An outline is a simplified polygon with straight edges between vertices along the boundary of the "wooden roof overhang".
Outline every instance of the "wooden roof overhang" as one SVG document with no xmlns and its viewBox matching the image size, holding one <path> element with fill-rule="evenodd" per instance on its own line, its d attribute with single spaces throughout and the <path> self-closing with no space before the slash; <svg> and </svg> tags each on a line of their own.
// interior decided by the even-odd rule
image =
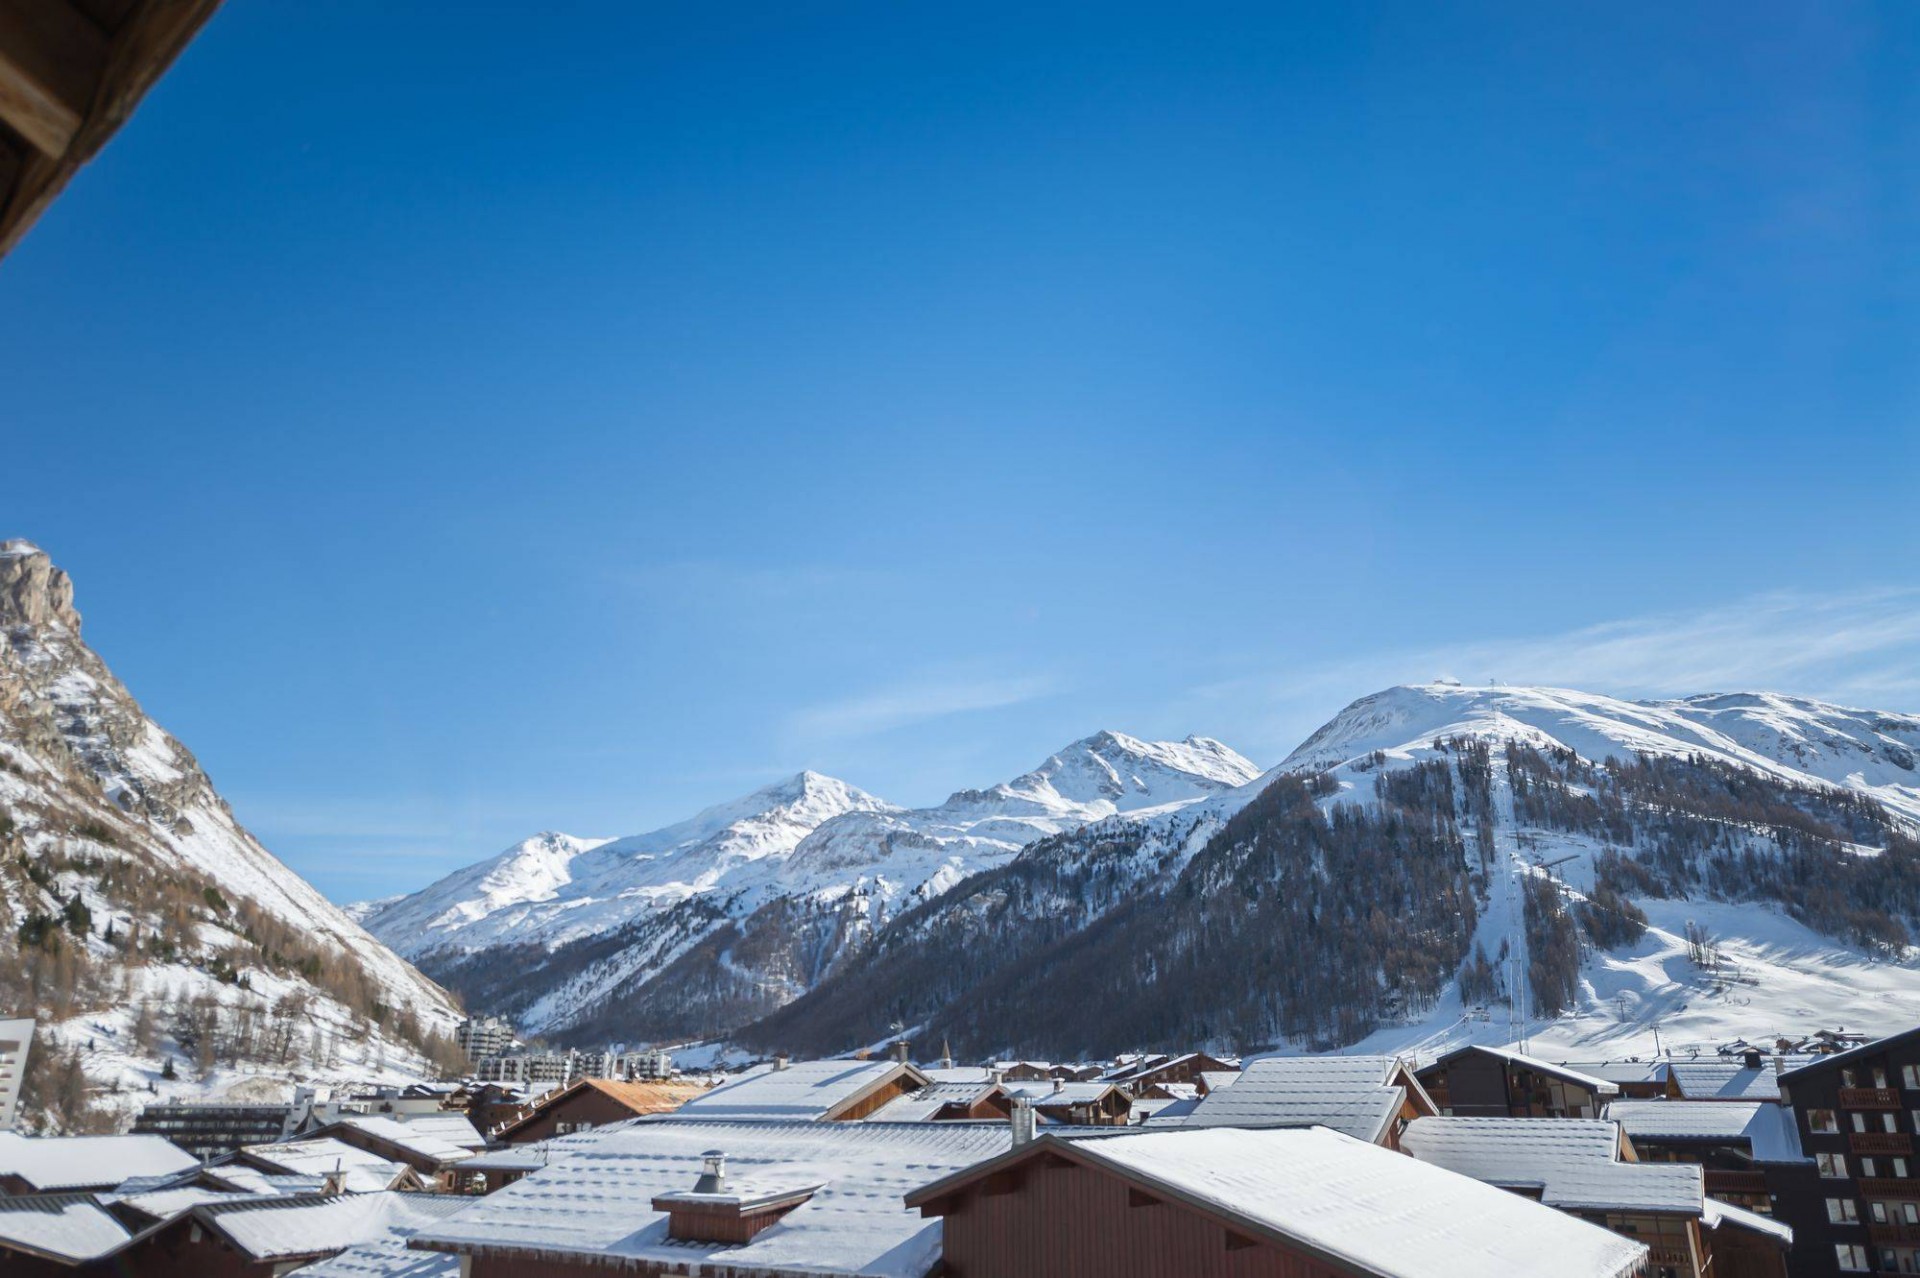
<svg viewBox="0 0 1920 1278">
<path fill-rule="evenodd" d="M 84 164 L 97 154 L 217 8 L 221 0 L 0 0 L 0 258 L 10 251 Z"/>
</svg>

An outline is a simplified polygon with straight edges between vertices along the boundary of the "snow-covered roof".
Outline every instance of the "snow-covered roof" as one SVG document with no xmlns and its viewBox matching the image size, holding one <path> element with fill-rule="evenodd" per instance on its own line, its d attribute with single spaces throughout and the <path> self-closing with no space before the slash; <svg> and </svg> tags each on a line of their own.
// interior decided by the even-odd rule
<svg viewBox="0 0 1920 1278">
<path fill-rule="evenodd" d="M 103 1203 L 116 1204 L 132 1209 L 155 1221 L 168 1220 L 195 1207 L 212 1203 L 249 1200 L 257 1196 L 246 1192 L 216 1189 L 200 1185 L 186 1185 L 176 1187 L 133 1193 L 119 1193 L 98 1196 Z"/>
<path fill-rule="evenodd" d="M 922 1073 L 935 1083 L 977 1083 L 982 1085 L 994 1081 L 992 1068 L 982 1066 L 944 1066 L 942 1067 L 922 1067 Z"/>
<path fill-rule="evenodd" d="M 405 1239 L 421 1229 L 439 1223 L 470 1205 L 474 1200 L 458 1196 L 384 1191 L 313 1197 L 259 1199 L 197 1208 L 194 1217 L 222 1235 L 252 1261 L 281 1260 L 334 1254 L 348 1247 L 386 1239 Z"/>
<path fill-rule="evenodd" d="M 400 1121 L 413 1132 L 432 1136 L 440 1140 L 470 1151 L 477 1151 L 486 1148 L 487 1140 L 475 1127 L 466 1114 L 454 1112 L 401 1116 Z"/>
<path fill-rule="evenodd" d="M 1204 1096 L 1186 1120 L 1186 1126 L 1256 1128 L 1326 1126 L 1362 1140 L 1375 1140 L 1404 1100 L 1404 1086 L 1392 1081 L 1399 1061 L 1394 1056 L 1269 1057 L 1249 1062 L 1232 1085 Z"/>
<path fill-rule="evenodd" d="M 1201 1071 L 1199 1078 L 1209 1092 L 1217 1091 L 1231 1085 L 1240 1078 L 1243 1070 L 1225 1070 L 1223 1071 Z"/>
<path fill-rule="evenodd" d="M 1001 1085 L 973 1083 L 934 1083 L 915 1092 L 907 1093 L 883 1105 L 865 1120 L 871 1122 L 921 1122 L 934 1120 L 947 1105 L 970 1106 L 1001 1089 Z"/>
<path fill-rule="evenodd" d="M 1130 1112 L 1131 1119 L 1140 1125 L 1162 1127 L 1184 1125 L 1200 1103 L 1200 1098 L 1156 1099 L 1134 1100 Z"/>
<path fill-rule="evenodd" d="M 114 1186 L 131 1177 L 164 1175 L 196 1166 L 199 1160 L 162 1137 L 149 1135 L 48 1137 L 28 1137 L 0 1131 L 0 1176 L 15 1175 L 37 1190 L 45 1191 Z"/>
<path fill-rule="evenodd" d="M 99 1203 L 87 1194 L 35 1194 L 15 1197 L 0 1195 L 0 1268 L 7 1252 L 22 1252 L 76 1264 L 100 1258 L 128 1242 L 130 1232 Z"/>
<path fill-rule="evenodd" d="M 1489 1274 L 1547 1274 L 1560 1278 L 1621 1278 L 1636 1271 L 1647 1255 L 1643 1245 L 1521 1197 L 1324 1128 L 1257 1130 L 1218 1128 L 1081 1137 L 1067 1142 L 1048 1135 L 1021 1151 L 1046 1150 L 1105 1167 L 1147 1188 L 1236 1221 L 1243 1230 L 1327 1259 L 1339 1268 L 1393 1278 L 1481 1278 Z M 933 1199 L 969 1177 L 950 1177 L 917 1190 L 910 1201 Z"/>
<path fill-rule="evenodd" d="M 406 1165 L 331 1137 L 319 1138 L 244 1147 L 238 1155 L 270 1170 L 298 1175 L 325 1176 L 340 1172 L 345 1190 L 352 1192 L 369 1192 L 388 1189 L 410 1169 Z M 225 1180 L 229 1167 L 218 1164 L 214 1173 Z"/>
<path fill-rule="evenodd" d="M 318 1194 L 324 1190 L 324 1177 L 316 1174 L 273 1173 L 233 1161 L 205 1169 L 205 1175 L 217 1183 L 230 1186 L 236 1190 L 258 1194 Z"/>
<path fill-rule="evenodd" d="M 416 1245 L 461 1252 L 533 1252 L 596 1257 L 602 1264 L 654 1260 L 699 1269 L 708 1255 L 736 1272 L 818 1270 L 894 1278 L 922 1278 L 940 1255 L 940 1225 L 904 1208 L 903 1195 L 928 1179 L 958 1170 L 1011 1147 L 1005 1125 L 958 1123 L 890 1124 L 747 1121 L 707 1122 L 673 1116 L 595 1134 L 594 1144 L 470 1205 L 466 1211 L 418 1235 Z M 709 1150 L 724 1151 L 729 1186 L 820 1184 L 820 1190 L 746 1244 L 712 1245 L 667 1239 L 667 1217 L 649 1206 L 654 1196 L 691 1190 Z"/>
<path fill-rule="evenodd" d="M 1843 1051 L 1784 1058 L 1782 1062 L 1782 1076 L 1791 1080 L 1791 1076 L 1800 1071 L 1832 1066 L 1845 1067 L 1867 1058 L 1879 1055 L 1920 1033 L 1920 1026 L 1887 1037 L 1871 1040 Z"/>
<path fill-rule="evenodd" d="M 1028 1100 L 1036 1107 L 1076 1106 L 1096 1103 L 1115 1090 L 1116 1085 L 1107 1081 L 1073 1082 L 1057 1080 L 1010 1081 L 1002 1085 L 1010 1094 Z"/>
<path fill-rule="evenodd" d="M 1584 1071 L 1575 1066 L 1550 1062 L 1510 1049 L 1483 1045 L 1470 1045 L 1445 1054 L 1436 1063 L 1447 1062 L 1460 1055 L 1477 1052 L 1498 1057 L 1510 1065 L 1527 1069 L 1582 1086 L 1600 1096 L 1610 1096 L 1619 1094 L 1619 1086 L 1612 1081 Z"/>
<path fill-rule="evenodd" d="M 769 1065 L 756 1068 L 737 1079 L 686 1101 L 675 1113 L 683 1118 L 706 1120 L 815 1121 L 827 1119 L 874 1090 L 902 1076 L 921 1086 L 929 1080 L 915 1067 L 890 1060 L 813 1060 L 792 1062 L 781 1068 Z"/>
<path fill-rule="evenodd" d="M 1756 1163 L 1810 1162 L 1802 1151 L 1793 1114 L 1786 1108 L 1770 1102 L 1660 1100 L 1617 1100 L 1606 1107 L 1605 1118 L 1619 1123 L 1633 1140 L 1695 1142 L 1712 1141 L 1748 1145 Z"/>
<path fill-rule="evenodd" d="M 333 1257 L 316 1262 L 294 1271 L 298 1278 L 456 1278 L 460 1271 L 460 1257 L 451 1254 L 419 1251 L 409 1248 L 404 1240 L 388 1239 L 349 1248 Z"/>
<path fill-rule="evenodd" d="M 348 1115 L 321 1131 L 349 1127 L 412 1155 L 441 1164 L 450 1164 L 471 1156 L 472 1149 L 437 1136 L 431 1128 L 424 1128 L 385 1116 L 363 1115 Z"/>
<path fill-rule="evenodd" d="M 1738 1058 L 1706 1058 L 1693 1060 L 1676 1060 L 1669 1063 L 1670 1074 L 1682 1097 L 1691 1100 L 1758 1100 L 1777 1101 L 1779 1097 L 1778 1080 L 1799 1061 L 1835 1058 L 1781 1058 L 1784 1069 L 1778 1073 L 1769 1059 L 1756 1068 L 1750 1067 Z"/>
<path fill-rule="evenodd" d="M 1726 1225 L 1769 1235 L 1784 1246 L 1791 1247 L 1794 1236 L 1793 1229 L 1780 1221 L 1709 1197 L 1704 1203 L 1701 1220 L 1707 1227 L 1716 1229 Z"/>
<path fill-rule="evenodd" d="M 1664 1083 L 1668 1076 L 1668 1062 L 1664 1060 L 1635 1061 L 1637 1060 L 1575 1061 L 1563 1062 L 1561 1067 L 1618 1084 L 1649 1083 Z"/>
<path fill-rule="evenodd" d="M 1602 1211 L 1656 1211 L 1699 1215 L 1703 1198 L 1702 1170 L 1696 1164 L 1619 1162 L 1620 1128 L 1606 1120 L 1513 1118 L 1424 1117 L 1411 1123 L 1400 1137 L 1402 1151 L 1419 1160 L 1504 1189 L 1539 1191 L 1542 1202 L 1554 1207 Z"/>
</svg>

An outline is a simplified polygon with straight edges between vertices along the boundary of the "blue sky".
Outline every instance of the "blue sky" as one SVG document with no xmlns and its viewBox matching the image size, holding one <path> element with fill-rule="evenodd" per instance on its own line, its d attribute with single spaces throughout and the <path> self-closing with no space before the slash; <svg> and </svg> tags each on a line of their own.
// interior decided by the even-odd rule
<svg viewBox="0 0 1920 1278">
<path fill-rule="evenodd" d="M 542 827 L 605 835 L 646 829 L 807 766 L 910 804 L 1013 775 L 1093 729 L 1218 736 L 1267 764 L 1356 695 L 1441 674 L 1645 694 L 1758 685 L 1920 710 L 1920 5 L 1886 4 L 868 5 L 473 5 L 230 4 L 116 140 L 0 269 L 0 350 L 7 351 L 5 534 L 31 536 L 75 574 L 89 637 L 275 851 L 340 899 L 409 889 Z"/>
</svg>

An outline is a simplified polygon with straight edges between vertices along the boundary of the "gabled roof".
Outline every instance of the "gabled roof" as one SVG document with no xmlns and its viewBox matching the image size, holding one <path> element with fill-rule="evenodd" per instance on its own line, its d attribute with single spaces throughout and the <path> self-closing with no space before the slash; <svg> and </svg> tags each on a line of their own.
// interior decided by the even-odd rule
<svg viewBox="0 0 1920 1278">
<path fill-rule="evenodd" d="M 1362 1140 L 1376 1141 L 1405 1099 L 1405 1086 L 1396 1081 L 1401 1062 L 1391 1055 L 1364 1056 L 1267 1057 L 1249 1062 L 1233 1083 L 1202 1098 L 1185 1121 L 1188 1127 L 1264 1128 L 1325 1126 Z"/>
<path fill-rule="evenodd" d="M 460 1196 L 387 1192 L 335 1194 L 327 1197 L 270 1198 L 199 1207 L 194 1212 L 195 1219 L 221 1236 L 250 1260 L 275 1262 L 332 1255 L 348 1247 L 386 1239 L 403 1239 L 468 1207 L 474 1201 Z"/>
<path fill-rule="evenodd" d="M 709 1094 L 709 1090 L 700 1084 L 684 1082 L 633 1082 L 621 1080 L 582 1078 L 543 1097 L 522 1117 L 500 1129 L 496 1135 L 496 1139 L 507 1140 L 515 1133 L 538 1122 L 556 1106 L 590 1090 L 611 1099 L 637 1117 L 675 1112 L 688 1102 Z"/>
<path fill-rule="evenodd" d="M 399 1119 L 410 1131 L 431 1136 L 469 1151 L 476 1151 L 486 1148 L 487 1140 L 475 1127 L 465 1113 L 449 1112 L 404 1116 Z"/>
<path fill-rule="evenodd" d="M 904 1079 L 917 1088 L 931 1081 L 913 1065 L 889 1060 L 815 1060 L 793 1062 L 781 1068 L 762 1066 L 686 1102 L 675 1112 L 689 1119 L 740 1121 L 819 1121 L 832 1119 L 882 1088 Z"/>
<path fill-rule="evenodd" d="M 1792 1112 L 1775 1103 L 1758 1101 L 1618 1100 L 1606 1107 L 1605 1118 L 1619 1123 L 1631 1138 L 1652 1143 L 1669 1142 L 1747 1144 L 1756 1163 L 1791 1163 L 1812 1161 L 1802 1152 Z"/>
<path fill-rule="evenodd" d="M 1401 1135 L 1401 1149 L 1421 1161 L 1504 1189 L 1536 1191 L 1547 1206 L 1596 1211 L 1656 1211 L 1699 1215 L 1704 1193 L 1701 1167 L 1693 1164 L 1620 1162 L 1621 1131 L 1612 1121 L 1576 1119 L 1429 1117 L 1414 1120 Z"/>
<path fill-rule="evenodd" d="M 7 1252 L 22 1253 L 69 1264 L 85 1263 L 110 1254 L 129 1241 L 130 1231 L 91 1195 L 75 1193 L 0 1196 L 0 1268 Z"/>
<path fill-rule="evenodd" d="M 1668 1078 L 1668 1062 L 1664 1060 L 1639 1060 L 1570 1061 L 1562 1063 L 1562 1067 L 1621 1085 L 1641 1083 L 1664 1084 Z"/>
<path fill-rule="evenodd" d="M 705 1272 L 708 1264 L 738 1273 L 791 1272 L 857 1273 L 872 1278 L 922 1278 L 940 1257 L 940 1226 L 905 1210 L 902 1196 L 927 1178 L 960 1169 L 1009 1147 L 1005 1125 L 962 1123 L 881 1124 L 762 1120 L 712 1123 L 675 1115 L 592 1133 L 589 1145 L 485 1198 L 470 1200 L 466 1211 L 414 1237 L 415 1246 L 466 1254 L 592 1257 L 599 1264 L 639 1268 L 649 1261 L 669 1263 L 688 1272 Z M 729 1184 L 821 1184 L 819 1191 L 745 1244 L 708 1244 L 668 1239 L 666 1214 L 650 1208 L 654 1197 L 692 1189 L 710 1149 L 724 1152 Z"/>
<path fill-rule="evenodd" d="M 1226 1227 L 1306 1254 L 1343 1273 L 1385 1278 L 1479 1278 L 1491 1274 L 1552 1274 L 1557 1278 L 1619 1278 L 1634 1273 L 1646 1258 L 1646 1248 L 1621 1236 L 1517 1196 L 1324 1128 L 1252 1130 L 1222 1128 L 1062 1138 L 1051 1135 L 916 1190 L 907 1197 L 910 1205 L 930 1204 L 988 1174 L 1033 1157 L 1053 1156 L 1100 1168 L 1220 1221 Z"/>
<path fill-rule="evenodd" d="M 302 1139 L 333 1138 L 345 1128 L 363 1134 L 377 1143 L 441 1166 L 450 1165 L 470 1157 L 472 1150 L 435 1135 L 430 1129 L 417 1128 L 389 1117 L 372 1115 L 348 1115 L 308 1134 Z"/>
<path fill-rule="evenodd" d="M 1527 1069 L 1582 1086 L 1600 1096 L 1618 1095 L 1619 1087 L 1616 1083 L 1581 1070 L 1573 1066 L 1549 1062 L 1510 1049 L 1481 1045 L 1468 1045 L 1445 1053 L 1431 1065 L 1419 1071 L 1421 1075 L 1466 1055 L 1477 1053 L 1497 1057 L 1509 1065 Z"/>
<path fill-rule="evenodd" d="M 1010 1081 L 1002 1085 L 1009 1094 L 1027 1100 L 1036 1108 L 1055 1108 L 1096 1104 L 1115 1093 L 1123 1093 L 1117 1084 L 1107 1081 L 1071 1082 L 1060 1080 Z"/>
<path fill-rule="evenodd" d="M 296 1272 L 300 1278 L 456 1278 L 460 1271 L 460 1257 L 450 1254 L 420 1251 L 409 1248 L 404 1240 L 392 1238 L 348 1248 L 335 1256 L 300 1268 Z"/>
<path fill-rule="evenodd" d="M 1824 1070 L 1830 1067 L 1844 1067 L 1872 1057 L 1911 1041 L 1920 1034 L 1920 1026 L 1912 1029 L 1871 1041 L 1845 1051 L 1802 1058 L 1790 1058 L 1780 1077 L 1790 1080 L 1797 1075 Z"/>
<path fill-rule="evenodd" d="M 274 1172 L 323 1177 L 338 1172 L 343 1175 L 343 1188 L 351 1192 L 369 1192 L 388 1189 L 404 1179 L 411 1170 L 405 1163 L 389 1160 L 376 1153 L 353 1146 L 331 1136 L 263 1145 L 247 1146 L 229 1158 Z M 225 1177 L 227 1166 L 223 1161 L 213 1165 L 215 1175 Z"/>
<path fill-rule="evenodd" d="M 1747 1066 L 1740 1058 L 1702 1058 L 1671 1061 L 1669 1068 L 1671 1078 L 1683 1098 L 1690 1100 L 1779 1100 L 1779 1079 L 1795 1071 L 1786 1067 L 1787 1063 L 1799 1058 L 1784 1058 L 1781 1062 L 1782 1070 L 1777 1073 L 1772 1060 L 1765 1061 L 1757 1068 Z M 1836 1060 L 1837 1056 L 1820 1059 Z"/>
<path fill-rule="evenodd" d="M 152 1135 L 44 1137 L 27 1137 L 11 1132 L 0 1132 L 0 1176 L 15 1175 L 38 1191 L 45 1191 L 114 1186 L 130 1177 L 164 1175 L 197 1167 L 198 1159 L 161 1137 Z"/>
<path fill-rule="evenodd" d="M 887 1103 L 866 1118 L 867 1122 L 915 1122 L 934 1121 L 942 1110 L 951 1105 L 970 1107 L 997 1095 L 1006 1095 L 1009 1089 L 1005 1085 L 990 1083 L 941 1083 L 937 1082 L 916 1091 L 904 1094 Z"/>
</svg>

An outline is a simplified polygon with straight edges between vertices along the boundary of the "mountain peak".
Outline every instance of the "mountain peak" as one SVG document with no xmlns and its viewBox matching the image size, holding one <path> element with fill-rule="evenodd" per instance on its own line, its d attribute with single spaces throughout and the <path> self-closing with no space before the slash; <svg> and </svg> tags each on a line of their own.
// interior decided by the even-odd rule
<svg viewBox="0 0 1920 1278">
<path fill-rule="evenodd" d="M 0 625 L 41 627 L 55 626 L 79 635 L 81 619 L 73 604 L 73 586 L 68 575 L 53 564 L 49 557 L 33 543 L 24 539 L 11 539 L 0 544 Z"/>
</svg>

